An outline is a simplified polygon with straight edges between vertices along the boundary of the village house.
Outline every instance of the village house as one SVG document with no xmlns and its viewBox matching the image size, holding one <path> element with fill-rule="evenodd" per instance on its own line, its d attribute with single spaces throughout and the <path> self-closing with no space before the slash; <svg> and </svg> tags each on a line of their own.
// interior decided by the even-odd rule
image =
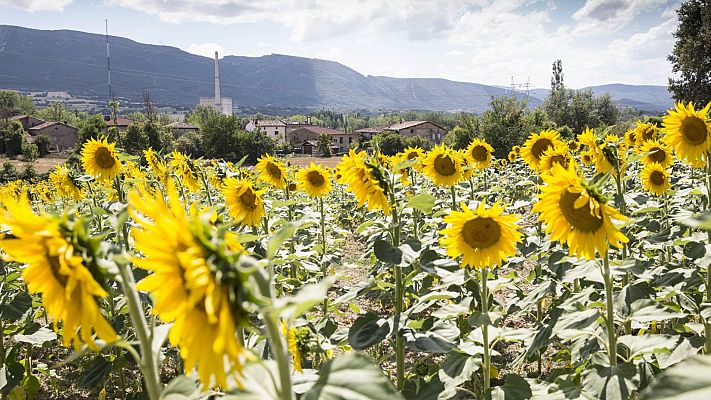
<svg viewBox="0 0 711 400">
<path fill-rule="evenodd" d="M 122 132 L 127 130 L 129 126 L 135 122 L 133 120 L 121 117 L 117 117 L 115 121 L 111 116 L 105 115 L 104 120 L 107 126 L 106 131 L 108 133 L 108 128 L 116 126 L 118 131 Z"/>
<path fill-rule="evenodd" d="M 284 144 L 286 141 L 286 136 L 287 124 L 281 120 L 258 120 L 254 119 L 249 121 L 244 129 L 250 132 L 258 130 L 262 132 L 268 137 L 272 138 L 280 144 Z"/>
<path fill-rule="evenodd" d="M 49 139 L 51 146 L 51 150 L 59 152 L 65 150 L 75 147 L 78 141 L 78 130 L 77 128 L 62 122 L 45 122 L 45 123 L 29 128 L 28 131 L 30 136 L 30 140 L 33 141 L 40 136 L 44 136 Z"/>
<path fill-rule="evenodd" d="M 387 128 L 387 127 L 380 126 L 377 126 L 373 127 L 369 127 L 356 130 L 355 133 L 366 140 L 370 140 L 374 136 L 381 133 L 381 132 Z"/>
<path fill-rule="evenodd" d="M 391 125 L 384 130 L 396 132 L 404 136 L 420 136 L 428 138 L 432 143 L 439 144 L 442 140 L 447 131 L 444 128 L 438 125 L 428 121 L 403 121 L 403 122 Z"/>
<path fill-rule="evenodd" d="M 11 121 L 19 121 L 25 131 L 27 131 L 31 128 L 45 123 L 45 121 L 31 116 L 25 115 L 17 115 L 19 116 L 14 116 L 9 119 Z"/>
<path fill-rule="evenodd" d="M 325 134 L 331 137 L 332 143 L 332 151 L 336 153 L 344 153 L 348 151 L 353 144 L 357 142 L 357 137 L 355 134 L 329 128 L 312 125 L 301 124 L 292 126 L 291 129 L 287 131 L 286 136 L 287 142 L 294 147 L 304 147 L 304 142 L 316 142 L 319 135 Z"/>
<path fill-rule="evenodd" d="M 172 132 L 174 137 L 178 138 L 190 132 L 199 132 L 199 127 L 190 124 L 185 122 L 174 122 L 165 126 L 170 128 Z"/>
</svg>

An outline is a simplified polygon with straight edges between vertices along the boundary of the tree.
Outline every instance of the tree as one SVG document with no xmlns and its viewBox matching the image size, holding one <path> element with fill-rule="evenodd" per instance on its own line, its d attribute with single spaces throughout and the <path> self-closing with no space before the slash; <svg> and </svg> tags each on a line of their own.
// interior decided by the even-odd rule
<svg viewBox="0 0 711 400">
<path fill-rule="evenodd" d="M 565 89 L 564 82 L 564 77 L 562 69 L 562 62 L 559 58 L 558 60 L 554 61 L 552 69 L 553 69 L 553 75 L 551 79 L 551 91 L 561 90 Z"/>
<path fill-rule="evenodd" d="M 161 133 L 159 127 L 153 122 L 149 121 L 143 125 L 143 130 L 148 141 L 148 145 L 152 148 L 157 151 L 163 148 L 163 144 L 161 138 Z"/>
<path fill-rule="evenodd" d="M 0 183 L 6 183 L 15 180 L 19 178 L 19 172 L 17 168 L 13 162 L 7 159 L 3 164 L 0 173 Z"/>
<path fill-rule="evenodd" d="M 200 135 L 196 132 L 191 131 L 183 135 L 175 141 L 175 149 L 180 152 L 189 156 L 192 158 L 197 158 L 205 156 Z"/>
<path fill-rule="evenodd" d="M 38 146 L 33 143 L 29 143 L 25 142 L 22 148 L 22 153 L 24 161 L 32 162 L 36 160 L 39 156 Z"/>
<path fill-rule="evenodd" d="M 34 143 L 37 147 L 39 157 L 45 157 L 49 154 L 51 147 L 51 143 L 48 137 L 43 135 L 42 135 L 35 137 Z"/>
<path fill-rule="evenodd" d="M 23 114 L 28 115 L 34 114 L 36 110 L 31 98 L 23 95 L 15 91 L 9 90 L 0 90 L 0 119 L 7 123 L 10 117 Z"/>
<path fill-rule="evenodd" d="M 391 156 L 403 151 L 406 147 L 403 138 L 399 133 L 392 131 L 386 131 L 377 135 L 372 138 L 372 142 L 377 144 L 378 149 L 383 155 Z"/>
<path fill-rule="evenodd" d="M 687 0 L 681 4 L 677 12 L 679 20 L 679 25 L 674 35 L 676 41 L 672 52 L 667 58 L 672 64 L 672 70 L 675 76 L 669 78 L 669 89 L 676 101 L 692 101 L 701 107 L 705 106 L 711 99 L 711 46 L 711 0 Z"/>
<path fill-rule="evenodd" d="M 326 134 L 320 134 L 317 138 L 317 148 L 319 152 L 322 156 L 329 157 L 332 155 L 331 150 L 332 140 L 330 136 Z"/>
<path fill-rule="evenodd" d="M 149 146 L 149 140 L 141 124 L 134 123 L 129 126 L 126 131 L 124 135 L 124 151 L 129 154 L 136 155 L 141 155 L 143 150 L 146 150 Z"/>
<path fill-rule="evenodd" d="M 527 110 L 527 105 L 525 100 L 518 100 L 516 97 L 506 97 L 492 98 L 489 109 L 481 116 L 481 131 L 485 139 L 494 149 L 496 157 L 501 158 L 505 157 L 513 146 L 521 143 L 529 131 L 524 124 L 524 120 Z"/>
<path fill-rule="evenodd" d="M 26 142 L 26 135 L 21 124 L 16 121 L 11 122 L 3 130 L 3 134 L 5 153 L 8 157 L 14 157 L 21 154 Z"/>
<path fill-rule="evenodd" d="M 104 120 L 102 115 L 97 114 L 85 120 L 80 123 L 78 135 L 79 137 L 78 145 L 78 149 L 82 149 L 81 148 L 85 142 L 91 139 L 98 139 L 99 137 L 104 135 L 104 131 L 106 128 L 106 124 Z"/>
</svg>

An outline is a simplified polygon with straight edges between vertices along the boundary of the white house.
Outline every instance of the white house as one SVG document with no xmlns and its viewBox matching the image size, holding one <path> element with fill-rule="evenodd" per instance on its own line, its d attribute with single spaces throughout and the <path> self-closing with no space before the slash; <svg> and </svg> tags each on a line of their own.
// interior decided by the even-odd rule
<svg viewBox="0 0 711 400">
<path fill-rule="evenodd" d="M 249 121 L 245 128 L 246 130 L 251 132 L 259 129 L 262 132 L 268 137 L 272 138 L 280 144 L 284 144 L 286 141 L 286 131 L 287 125 L 284 121 L 278 120 L 258 120 L 254 119 Z"/>
</svg>

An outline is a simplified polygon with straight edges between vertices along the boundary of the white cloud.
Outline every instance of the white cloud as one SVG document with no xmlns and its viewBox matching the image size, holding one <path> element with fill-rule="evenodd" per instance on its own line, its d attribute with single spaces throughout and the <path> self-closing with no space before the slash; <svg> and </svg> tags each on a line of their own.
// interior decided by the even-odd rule
<svg viewBox="0 0 711 400">
<path fill-rule="evenodd" d="M 71 0 L 0 0 L 0 6 L 8 6 L 33 12 L 36 11 L 63 11 L 66 6 L 73 2 Z"/>
<path fill-rule="evenodd" d="M 589 35 L 609 33 L 618 31 L 640 14 L 645 12 L 654 11 L 663 6 L 669 3 L 669 0 L 586 0 L 585 4 L 574 13 L 572 17 L 577 23 L 571 33 L 579 35 Z"/>
<path fill-rule="evenodd" d="M 223 46 L 215 43 L 205 43 L 203 44 L 191 44 L 187 51 L 193 54 L 199 55 L 207 57 L 213 58 L 216 50 L 221 58 L 225 55 Z"/>
<path fill-rule="evenodd" d="M 446 56 L 449 56 L 456 57 L 465 55 L 466 53 L 462 51 L 457 49 L 453 49 L 445 53 Z"/>
<path fill-rule="evenodd" d="M 283 25 L 292 31 L 292 40 L 299 41 L 327 38 L 357 30 L 366 33 L 390 31 L 405 31 L 410 39 L 427 39 L 438 36 L 449 30 L 456 24 L 458 17 L 470 7 L 485 4 L 485 0 L 392 0 L 385 2 L 378 0 L 345 1 L 331 0 L 208 0 L 199 2 L 188 0 L 108 0 L 113 4 L 156 15 L 163 21 L 175 23 L 199 21 L 225 25 L 242 23 L 275 22 Z"/>
</svg>

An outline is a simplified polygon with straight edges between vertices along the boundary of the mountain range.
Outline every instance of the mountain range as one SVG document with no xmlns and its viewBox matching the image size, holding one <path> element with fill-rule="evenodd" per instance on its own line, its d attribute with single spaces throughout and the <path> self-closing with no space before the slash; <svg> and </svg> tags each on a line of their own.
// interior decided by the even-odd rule
<svg viewBox="0 0 711 400">
<path fill-rule="evenodd" d="M 232 97 L 235 107 L 261 108 L 326 108 L 346 110 L 427 110 L 440 111 L 459 110 L 482 112 L 487 109 L 491 97 L 507 94 L 507 88 L 435 78 L 396 78 L 380 76 L 366 76 L 337 62 L 284 55 L 273 54 L 259 57 L 225 56 L 220 61 L 222 96 Z M 0 24 L 0 87 L 31 91 L 66 91 L 76 96 L 99 98 L 107 98 L 106 36 L 70 30 L 39 30 Z M 126 38 L 110 36 L 112 86 L 117 97 L 141 103 L 144 90 L 149 90 L 152 100 L 159 105 L 189 107 L 197 104 L 199 97 L 213 97 L 214 59 L 189 53 L 175 47 L 139 43 Z M 673 102 L 665 86 L 612 84 L 588 87 L 597 94 L 608 92 L 617 103 L 656 113 L 668 109 Z M 529 91 L 528 101 L 531 106 L 538 106 L 549 92 L 544 88 Z M 519 91 L 517 96 L 526 96 Z"/>
</svg>

